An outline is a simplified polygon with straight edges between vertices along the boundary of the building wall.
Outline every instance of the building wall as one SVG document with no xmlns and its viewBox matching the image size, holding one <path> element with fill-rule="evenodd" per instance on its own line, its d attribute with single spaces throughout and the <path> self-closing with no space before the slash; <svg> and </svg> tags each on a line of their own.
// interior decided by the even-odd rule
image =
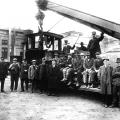
<svg viewBox="0 0 120 120">
<path fill-rule="evenodd" d="M 8 57 L 8 52 L 9 48 L 8 50 L 9 46 L 8 48 L 9 42 L 9 30 L 7 29 L 0 29 L 0 57 L 3 57 L 7 60 L 9 56 Z"/>
<path fill-rule="evenodd" d="M 24 30 L 18 29 L 10 29 L 12 30 L 6 29 L 0 29 L 0 57 L 4 57 L 6 61 L 10 61 L 10 57 L 13 56 L 22 56 L 24 51 L 23 44 L 25 39 Z"/>
</svg>

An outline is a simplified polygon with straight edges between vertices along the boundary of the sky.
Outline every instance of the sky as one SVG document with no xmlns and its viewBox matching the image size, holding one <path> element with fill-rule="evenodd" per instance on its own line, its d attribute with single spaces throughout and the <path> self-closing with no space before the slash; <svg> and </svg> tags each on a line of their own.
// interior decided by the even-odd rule
<svg viewBox="0 0 120 120">
<path fill-rule="evenodd" d="M 14 28 L 27 29 L 31 29 L 35 32 L 39 31 L 38 30 L 38 22 L 35 17 L 38 11 L 38 8 L 35 1 L 37 0 L 0 0 L 0 28 Z M 119 8 L 120 3 L 119 0 L 50 0 L 50 1 L 66 6 L 79 10 L 83 12 L 89 13 L 89 14 L 97 16 L 117 23 L 120 23 L 120 19 Z M 58 34 L 74 30 L 79 32 L 83 32 L 83 33 L 85 37 L 89 37 L 91 34 L 92 29 L 74 21 L 59 15 L 53 12 L 49 11 L 44 11 L 45 15 L 45 17 L 43 23 L 43 30 L 58 33 Z M 60 21 L 55 27 L 54 25 L 59 21 Z"/>
</svg>

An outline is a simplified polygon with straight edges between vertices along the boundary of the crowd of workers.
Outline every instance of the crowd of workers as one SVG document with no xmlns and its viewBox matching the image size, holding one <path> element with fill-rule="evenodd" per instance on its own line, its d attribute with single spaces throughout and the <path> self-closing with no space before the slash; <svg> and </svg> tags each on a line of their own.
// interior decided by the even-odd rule
<svg viewBox="0 0 120 120">
<path fill-rule="evenodd" d="M 10 88 L 11 92 L 13 91 L 17 91 L 19 77 L 20 77 L 21 83 L 21 92 L 28 91 L 29 85 L 30 82 L 32 86 L 30 91 L 34 92 L 35 89 L 39 89 L 41 94 L 42 93 L 46 93 L 49 95 L 54 95 L 61 91 L 62 89 L 60 88 L 73 88 L 78 89 L 83 85 L 87 88 L 96 88 L 101 89 L 101 93 L 103 94 L 104 98 L 105 107 L 111 107 L 120 106 L 120 59 L 118 58 L 116 62 L 119 65 L 115 68 L 113 68 L 109 63 L 109 59 L 105 58 L 100 58 L 100 48 L 99 43 L 104 37 L 102 32 L 99 38 L 95 37 L 96 32 L 92 32 L 93 37 L 90 41 L 87 48 L 86 48 L 82 42 L 80 48 L 78 48 L 78 51 L 71 54 L 69 49 L 74 49 L 75 45 L 72 47 L 66 43 L 69 41 L 65 41 L 65 46 L 63 47 L 63 51 L 61 54 L 55 53 L 54 56 L 51 56 L 47 53 L 43 59 L 42 57 L 42 62 L 38 65 L 36 64 L 37 60 L 31 60 L 32 64 L 30 66 L 25 59 L 23 60 L 21 65 L 19 64 L 18 63 L 16 58 L 13 59 L 13 63 L 11 63 L 8 69 L 6 65 L 3 58 L 1 56 L 0 69 L 1 91 L 2 92 L 4 92 L 4 83 L 5 79 L 9 71 L 11 78 L 11 83 Z"/>
</svg>

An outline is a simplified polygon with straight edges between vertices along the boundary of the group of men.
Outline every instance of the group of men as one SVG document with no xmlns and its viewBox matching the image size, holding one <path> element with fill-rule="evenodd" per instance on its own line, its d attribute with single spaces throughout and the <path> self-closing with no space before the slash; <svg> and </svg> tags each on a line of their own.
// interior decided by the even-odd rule
<svg viewBox="0 0 120 120">
<path fill-rule="evenodd" d="M 80 50 L 84 51 L 88 51 L 87 56 L 84 60 L 83 64 L 84 68 L 84 71 L 82 72 L 83 78 L 83 83 L 86 83 L 86 87 L 87 85 L 88 87 L 97 83 L 98 84 L 100 85 L 101 93 L 103 94 L 104 102 L 104 106 L 107 107 L 114 107 L 119 106 L 120 108 L 120 58 L 117 58 L 116 63 L 117 63 L 117 67 L 112 67 L 109 62 L 109 59 L 105 58 L 102 59 L 98 56 L 101 52 L 99 42 L 103 40 L 104 36 L 104 33 L 101 33 L 100 37 L 96 37 L 96 32 L 92 32 L 92 38 L 89 42 L 87 48 L 83 47 L 83 44 L 81 45 Z M 66 51 L 70 52 L 69 51 L 71 48 L 72 50 L 74 46 L 75 48 L 75 44 L 73 47 L 65 47 L 64 49 L 70 49 L 68 50 Z M 63 51 L 66 52 L 65 50 Z"/>
<path fill-rule="evenodd" d="M 4 92 L 4 85 L 5 79 L 9 73 L 11 77 L 11 83 L 10 87 L 11 91 L 17 91 L 19 78 L 20 76 L 21 84 L 21 92 L 28 91 L 28 84 L 31 83 L 32 85 L 31 91 L 34 92 L 34 89 L 40 88 L 39 89 L 41 93 L 46 92 L 50 95 L 57 93 L 63 84 L 64 83 L 69 86 L 71 85 L 74 73 L 75 72 L 77 71 L 77 80 L 76 85 L 78 84 L 77 83 L 86 85 L 86 87 L 100 87 L 101 91 L 104 96 L 103 98 L 104 98 L 105 107 L 114 107 L 118 105 L 120 108 L 120 59 L 118 58 L 116 62 L 118 64 L 117 67 L 113 68 L 109 63 L 109 59 L 106 58 L 102 59 L 99 57 L 100 51 L 101 53 L 99 43 L 104 37 L 102 32 L 99 38 L 95 37 L 96 33 L 92 31 L 92 38 L 89 42 L 88 47 L 83 46 L 83 43 L 81 43 L 81 48 L 80 46 L 79 50 L 86 51 L 86 54 L 81 53 L 79 54 L 73 53 L 75 54 L 70 54 L 70 49 L 74 49 L 75 45 L 72 47 L 66 43 L 68 42 L 66 41 L 65 40 L 65 45 L 63 48 L 63 54 L 59 55 L 58 54 L 54 54 L 54 58 L 50 59 L 46 55 L 43 59 L 42 57 L 42 62 L 38 65 L 36 64 L 36 60 L 31 60 L 32 64 L 30 66 L 25 59 L 23 60 L 21 65 L 19 64 L 18 63 L 16 58 L 14 58 L 12 62 L 8 68 L 6 64 L 3 57 L 1 57 L 0 68 L 1 91 L 2 92 Z M 25 86 L 24 88 L 24 84 L 25 82 Z"/>
<path fill-rule="evenodd" d="M 99 46 L 100 40 L 101 42 L 104 38 L 104 33 L 102 32 L 100 36 L 101 37 L 97 37 L 96 33 L 94 30 L 92 33 L 92 40 L 91 38 L 87 46 L 88 47 L 85 47 L 83 42 L 81 42 L 81 47 L 78 48 L 79 51 L 82 51 L 80 50 L 85 51 L 89 51 L 90 53 L 90 58 L 96 58 L 96 54 L 95 56 L 96 52 L 97 52 L 101 53 L 100 44 Z M 70 50 L 72 50 L 76 47 L 75 46 L 74 44 L 72 48 L 69 44 L 68 46 L 68 42 L 66 39 L 65 41 L 63 49 L 63 52 L 66 54 L 70 53 Z"/>
</svg>

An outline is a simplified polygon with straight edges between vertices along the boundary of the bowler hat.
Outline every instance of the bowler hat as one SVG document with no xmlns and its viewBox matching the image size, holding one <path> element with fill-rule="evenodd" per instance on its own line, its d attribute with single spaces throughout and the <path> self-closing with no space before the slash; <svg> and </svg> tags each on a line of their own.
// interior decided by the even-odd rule
<svg viewBox="0 0 120 120">
<path fill-rule="evenodd" d="M 103 62 L 105 60 L 109 61 L 109 59 L 107 58 L 102 58 Z"/>
</svg>

